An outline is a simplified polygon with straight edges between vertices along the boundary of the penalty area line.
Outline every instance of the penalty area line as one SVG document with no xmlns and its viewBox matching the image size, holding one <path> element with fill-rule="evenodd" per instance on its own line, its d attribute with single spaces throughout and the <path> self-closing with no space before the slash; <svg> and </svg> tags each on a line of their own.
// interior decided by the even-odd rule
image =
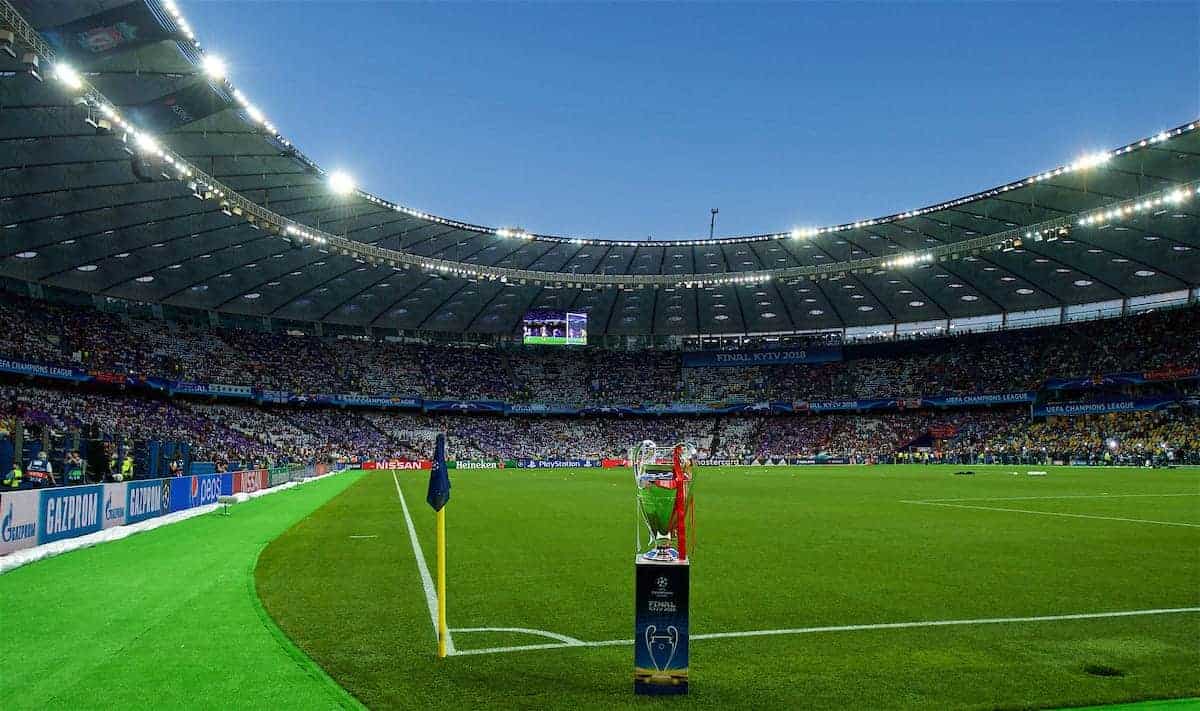
<svg viewBox="0 0 1200 711">
<path fill-rule="evenodd" d="M 420 576 L 431 618 L 435 639 L 438 637 L 438 605 L 436 589 L 426 563 L 405 498 L 400 487 L 396 473 L 392 472 L 393 478 L 398 497 L 402 506 L 404 517 Z M 446 648 L 447 654 L 456 654 L 451 631 L 447 629 L 446 640 Z"/>
<path fill-rule="evenodd" d="M 932 501 L 902 501 L 901 503 L 964 509 L 1015 513 L 1085 519 L 1142 523 L 1168 526 L 1200 528 L 1200 524 L 1180 522 L 1172 522 L 1100 515 L 1045 511 L 1011 508 L 961 504 Z"/>
<path fill-rule="evenodd" d="M 1015 617 L 921 621 L 794 628 L 698 634 L 690 636 L 689 641 L 751 637 L 776 636 L 917 628 L 1048 622 L 1192 613 L 1200 612 L 1200 607 L 1184 607 L 1137 610 Z M 576 643 L 550 643 L 476 649 L 456 650 L 455 656 L 495 654 L 535 650 L 589 647 L 625 646 L 634 644 L 632 639 L 621 639 L 590 642 L 584 641 Z"/>
</svg>

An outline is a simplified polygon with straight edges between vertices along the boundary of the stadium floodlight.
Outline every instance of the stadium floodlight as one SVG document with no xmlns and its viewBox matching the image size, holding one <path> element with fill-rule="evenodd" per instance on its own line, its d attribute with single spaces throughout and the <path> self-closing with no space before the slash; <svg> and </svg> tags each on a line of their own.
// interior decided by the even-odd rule
<svg viewBox="0 0 1200 711">
<path fill-rule="evenodd" d="M 55 75 L 57 79 L 71 89 L 77 91 L 82 88 L 83 84 L 82 78 L 78 72 L 71 66 L 65 63 L 58 63 L 55 67 Z"/>
<path fill-rule="evenodd" d="M 341 171 L 335 171 L 329 175 L 328 182 L 330 187 L 335 194 L 344 195 L 351 193 L 355 190 L 355 183 L 352 177 L 346 173 Z"/>
<path fill-rule="evenodd" d="M 221 80 L 226 77 L 227 67 L 225 63 L 219 56 L 213 55 L 205 55 L 202 61 L 202 68 L 208 77 L 215 80 Z"/>
</svg>

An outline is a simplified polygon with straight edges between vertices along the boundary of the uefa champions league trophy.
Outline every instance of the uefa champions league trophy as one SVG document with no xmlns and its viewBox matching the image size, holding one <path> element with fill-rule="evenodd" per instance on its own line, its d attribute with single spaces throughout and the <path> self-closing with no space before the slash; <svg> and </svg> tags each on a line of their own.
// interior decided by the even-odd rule
<svg viewBox="0 0 1200 711">
<path fill-rule="evenodd" d="M 640 522 L 638 541 L 638 554 L 641 559 L 658 562 L 678 562 L 687 560 L 688 529 L 692 507 L 691 485 L 696 451 L 693 446 L 681 443 L 668 450 L 658 448 L 651 440 L 645 440 L 633 448 L 632 464 L 637 485 L 637 499 Z"/>
<path fill-rule="evenodd" d="M 632 447 L 630 459 L 635 475 L 638 518 L 637 549 L 635 559 L 635 617 L 634 690 L 636 694 L 686 694 L 688 689 L 688 653 L 690 570 L 689 543 L 694 543 L 689 531 L 693 504 L 691 487 L 696 458 L 696 448 L 684 443 L 661 449 L 648 439 Z"/>
</svg>

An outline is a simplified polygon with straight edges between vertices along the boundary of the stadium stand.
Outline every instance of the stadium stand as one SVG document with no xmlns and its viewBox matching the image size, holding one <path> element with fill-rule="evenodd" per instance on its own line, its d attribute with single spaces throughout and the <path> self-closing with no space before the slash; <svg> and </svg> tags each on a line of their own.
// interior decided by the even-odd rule
<svg viewBox="0 0 1200 711">
<path fill-rule="evenodd" d="M 490 460 L 620 458 L 637 439 L 696 441 L 705 456 L 714 460 L 817 456 L 849 461 L 1071 461 L 1094 464 L 1196 461 L 1200 454 L 1200 425 L 1195 412 L 1200 308 L 1194 307 L 1066 326 L 843 346 L 845 360 L 829 364 L 684 368 L 678 352 L 471 348 L 339 338 L 303 337 L 144 320 L 9 296 L 0 301 L 0 320 L 12 326 L 0 352 L 8 360 L 128 376 L 117 388 L 105 380 L 70 386 L 9 374 L 0 388 L 0 417 L 28 443 L 22 457 L 43 445 L 59 463 L 89 427 L 98 427 L 115 443 L 167 438 L 190 443 L 193 461 L 272 464 L 327 459 L 422 458 L 439 430 L 450 432 L 456 457 Z M 613 403 L 704 403 L 895 398 L 1030 390 L 1043 404 L 1076 407 L 1124 398 L 1171 397 L 1167 411 L 1034 418 L 1028 405 L 864 412 L 623 417 L 604 415 L 467 414 L 394 412 L 374 407 L 332 408 L 313 401 L 277 405 L 168 394 L 124 386 L 150 377 L 299 393 L 333 393 L 577 405 Z M 1134 384 L 1096 377 L 1096 373 L 1165 372 L 1164 379 Z M 1074 378 L 1085 381 L 1062 389 L 1042 388 L 1051 381 Z"/>
</svg>

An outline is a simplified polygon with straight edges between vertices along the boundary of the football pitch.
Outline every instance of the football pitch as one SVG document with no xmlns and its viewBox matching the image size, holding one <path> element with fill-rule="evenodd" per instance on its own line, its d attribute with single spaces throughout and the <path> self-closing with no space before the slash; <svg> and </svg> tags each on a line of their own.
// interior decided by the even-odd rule
<svg viewBox="0 0 1200 711">
<path fill-rule="evenodd" d="M 686 699 L 654 702 L 706 707 L 845 708 L 980 708 L 1078 705 L 1200 695 L 1200 479 L 1197 472 L 1117 469 L 1051 469 L 1048 477 L 1026 477 L 1026 468 L 975 467 L 976 476 L 953 476 L 954 467 L 701 468 L 696 483 L 696 538 L 692 556 L 692 694 Z M 604 708 L 647 705 L 631 695 L 634 511 L 632 478 L 627 470 L 546 470 L 454 471 L 453 499 L 447 509 L 449 616 L 455 655 L 438 662 L 425 578 L 413 549 L 434 569 L 433 514 L 423 501 L 428 476 L 420 472 L 370 473 L 343 495 L 266 548 L 257 570 L 258 593 L 283 630 L 349 691 L 371 707 L 556 706 Z M 396 502 L 402 497 L 412 517 L 412 533 Z"/>
<path fill-rule="evenodd" d="M 0 576 L 0 598 L 21 601 L 20 615 L 6 609 L 0 643 L 5 658 L 25 660 L 0 675 L 6 708 L 174 707 L 325 708 L 363 704 L 375 708 L 644 707 L 890 709 L 1049 708 L 1200 696 L 1200 470 L 1050 469 L 1047 477 L 1026 477 L 1027 467 L 973 467 L 975 476 L 953 476 L 954 466 L 701 468 L 697 475 L 692 580 L 691 694 L 683 699 L 637 699 L 632 696 L 634 486 L 628 469 L 452 470 L 453 492 L 447 511 L 449 611 L 455 654 L 438 661 L 424 569 L 434 570 L 434 515 L 424 501 L 428 472 L 353 472 L 238 505 L 231 517 L 207 516 L 33 564 Z"/>
</svg>

